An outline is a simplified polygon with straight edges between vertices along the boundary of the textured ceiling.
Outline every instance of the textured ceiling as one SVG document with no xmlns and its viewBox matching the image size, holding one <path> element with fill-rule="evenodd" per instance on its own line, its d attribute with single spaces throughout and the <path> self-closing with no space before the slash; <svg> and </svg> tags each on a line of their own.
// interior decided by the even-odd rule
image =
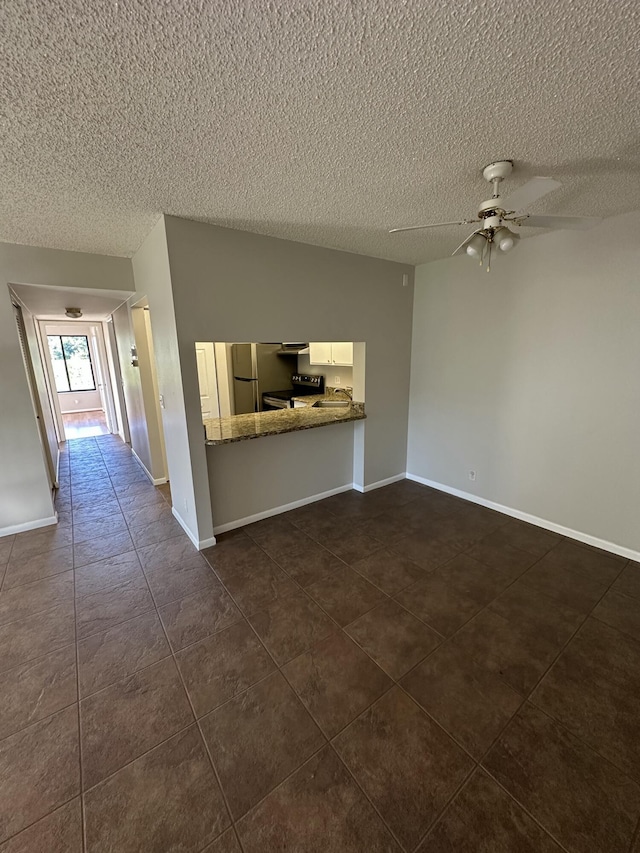
<svg viewBox="0 0 640 853">
<path fill-rule="evenodd" d="M 468 227 L 402 235 L 386 235 L 388 227 L 472 216 L 489 193 L 479 171 L 488 161 L 508 157 L 518 166 L 506 189 L 534 174 L 551 175 L 565 184 L 534 208 L 552 213 L 609 215 L 638 208 L 640 193 L 640 4 L 635 0 L 455 0 L 269 0 L 5 0 L 0 11 L 1 240 L 118 255 L 133 254 L 161 212 L 337 248 L 415 263 L 447 255 L 467 235 Z"/>
</svg>

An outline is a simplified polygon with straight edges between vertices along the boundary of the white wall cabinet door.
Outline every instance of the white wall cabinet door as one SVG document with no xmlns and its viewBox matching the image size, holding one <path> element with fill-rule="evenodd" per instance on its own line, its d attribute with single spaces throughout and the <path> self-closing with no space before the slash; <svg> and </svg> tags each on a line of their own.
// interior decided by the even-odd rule
<svg viewBox="0 0 640 853">
<path fill-rule="evenodd" d="M 332 363 L 336 365 L 351 366 L 353 365 L 353 342 L 334 342 L 332 345 Z"/>
<path fill-rule="evenodd" d="M 315 365 L 330 365 L 353 366 L 353 342 L 309 342 L 309 348 L 310 364 Z"/>
<path fill-rule="evenodd" d="M 325 365 L 332 364 L 332 346 L 330 342 L 309 342 L 309 350 L 310 364 L 315 365 Z"/>
</svg>

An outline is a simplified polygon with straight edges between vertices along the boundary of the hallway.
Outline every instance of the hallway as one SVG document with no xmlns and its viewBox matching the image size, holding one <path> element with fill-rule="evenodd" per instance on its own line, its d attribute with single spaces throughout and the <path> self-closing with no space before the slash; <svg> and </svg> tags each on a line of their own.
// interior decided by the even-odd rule
<svg viewBox="0 0 640 853">
<path fill-rule="evenodd" d="M 170 853 L 364 853 L 481 853 L 633 852 L 640 809 L 640 620 L 640 566 L 406 480 L 364 495 L 350 491 L 219 537 L 218 546 L 199 554 L 171 514 L 169 486 L 153 488 L 121 439 L 110 435 L 67 442 L 61 459 L 60 525 L 0 539 L 0 850 L 4 853 Z"/>
</svg>

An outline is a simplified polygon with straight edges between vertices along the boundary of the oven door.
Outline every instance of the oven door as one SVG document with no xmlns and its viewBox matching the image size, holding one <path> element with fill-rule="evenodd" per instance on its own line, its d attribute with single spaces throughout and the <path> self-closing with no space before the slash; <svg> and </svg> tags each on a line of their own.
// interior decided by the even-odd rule
<svg viewBox="0 0 640 853">
<path fill-rule="evenodd" d="M 267 395 L 263 395 L 262 400 L 262 405 L 263 411 L 269 411 L 273 410 L 291 408 L 291 400 L 287 400 L 274 397 L 270 397 Z"/>
</svg>

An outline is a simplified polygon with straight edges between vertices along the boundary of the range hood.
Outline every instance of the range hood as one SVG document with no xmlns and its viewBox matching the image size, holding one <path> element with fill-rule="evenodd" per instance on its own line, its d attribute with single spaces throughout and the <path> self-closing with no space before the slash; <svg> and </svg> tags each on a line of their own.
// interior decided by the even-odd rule
<svg viewBox="0 0 640 853">
<path fill-rule="evenodd" d="M 281 342 L 281 348 L 278 354 L 289 354 L 296 355 L 310 351 L 309 350 L 309 344 L 304 342 Z"/>
</svg>

